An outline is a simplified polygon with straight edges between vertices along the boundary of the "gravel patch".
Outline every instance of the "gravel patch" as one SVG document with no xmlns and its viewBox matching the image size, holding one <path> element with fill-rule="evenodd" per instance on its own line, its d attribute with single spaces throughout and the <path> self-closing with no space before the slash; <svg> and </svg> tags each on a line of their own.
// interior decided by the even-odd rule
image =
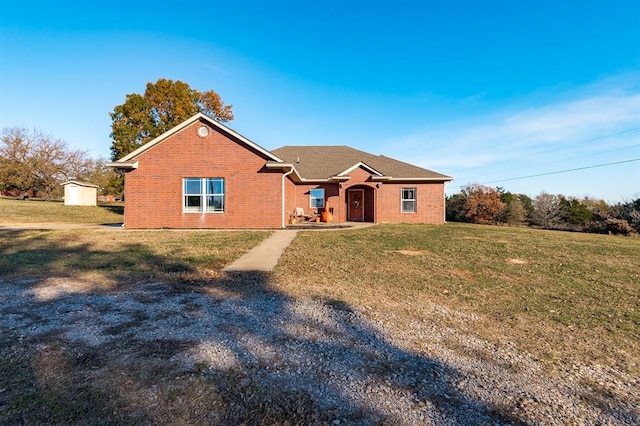
<svg viewBox="0 0 640 426">
<path fill-rule="evenodd" d="M 50 281 L 0 282 L 1 337 L 5 346 L 9 341 L 41 346 L 53 341 L 95 349 L 131 345 L 130 359 L 151 357 L 164 360 L 161 364 L 177 375 L 193 375 L 212 380 L 223 374 L 233 374 L 247 394 L 259 391 L 266 404 L 291 395 L 304 395 L 319 423 L 364 425 L 386 423 L 409 425 L 438 424 L 640 424 L 640 384 L 638 378 L 610 368 L 597 365 L 568 365 L 552 368 L 509 345 L 498 346 L 450 327 L 437 326 L 427 321 L 412 323 L 407 329 L 398 329 L 392 318 L 372 319 L 364 307 L 362 311 L 334 301 L 290 298 L 274 292 L 261 291 L 238 297 L 214 297 L 203 291 L 176 291 L 172 284 L 150 283 L 127 289 L 114 289 L 100 293 L 78 291 L 71 279 L 58 278 Z M 433 316 L 449 316 L 461 321 L 474 321 L 474 315 L 434 305 Z M 144 391 L 147 399 L 152 399 L 155 387 L 149 386 Z"/>
</svg>

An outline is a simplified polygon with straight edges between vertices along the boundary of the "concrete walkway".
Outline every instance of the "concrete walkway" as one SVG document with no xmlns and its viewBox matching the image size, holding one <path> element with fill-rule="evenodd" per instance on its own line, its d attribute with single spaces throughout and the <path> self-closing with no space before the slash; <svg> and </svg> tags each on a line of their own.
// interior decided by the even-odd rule
<svg viewBox="0 0 640 426">
<path fill-rule="evenodd" d="M 274 268 L 283 252 L 291 243 L 297 235 L 297 231 L 291 230 L 277 230 L 268 238 L 238 259 L 230 265 L 222 269 L 223 272 L 252 271 L 270 271 Z"/>
</svg>

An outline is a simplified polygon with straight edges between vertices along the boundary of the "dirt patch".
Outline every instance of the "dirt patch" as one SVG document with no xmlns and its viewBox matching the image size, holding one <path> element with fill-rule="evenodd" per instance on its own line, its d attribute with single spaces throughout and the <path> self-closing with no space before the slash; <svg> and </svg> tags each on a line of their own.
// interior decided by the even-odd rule
<svg viewBox="0 0 640 426">
<path fill-rule="evenodd" d="M 409 256 L 426 256 L 434 254 L 431 251 L 427 250 L 395 250 L 393 252 Z"/>
<path fill-rule="evenodd" d="M 473 277 L 472 273 L 466 270 L 460 269 L 452 269 L 451 272 L 456 276 L 465 280 L 466 281 L 472 281 Z"/>
<path fill-rule="evenodd" d="M 509 258 L 508 260 L 507 258 L 507 263 L 515 265 L 523 265 L 529 263 L 525 260 L 514 258 Z"/>
<path fill-rule="evenodd" d="M 68 295 L 87 293 L 109 290 L 116 284 L 99 274 L 86 273 L 88 274 L 79 274 L 72 279 L 65 277 L 52 277 L 41 280 L 38 286 L 34 288 L 33 293 L 36 298 L 40 301 L 47 301 L 59 298 Z"/>
</svg>

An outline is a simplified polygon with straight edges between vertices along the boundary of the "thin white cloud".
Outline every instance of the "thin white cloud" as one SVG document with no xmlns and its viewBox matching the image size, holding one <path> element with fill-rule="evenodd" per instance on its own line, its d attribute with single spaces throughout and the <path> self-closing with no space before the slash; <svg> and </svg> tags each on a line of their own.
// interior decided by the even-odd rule
<svg viewBox="0 0 640 426">
<path fill-rule="evenodd" d="M 597 138 L 640 127 L 640 89 L 628 74 L 593 84 L 568 93 L 558 93 L 552 101 L 547 94 L 542 104 L 539 99 L 528 100 L 529 104 L 537 102 L 534 106 L 517 105 L 451 122 L 399 138 L 394 141 L 397 157 L 406 152 L 405 159 L 426 167 L 446 172 L 452 168 L 458 173 L 470 168 L 478 168 L 517 159 L 524 163 L 524 158 L 541 151 L 569 148 L 572 153 L 581 152 L 595 145 L 603 146 Z M 606 138 L 607 146 L 614 146 L 629 140 L 629 134 L 621 134 L 616 137 Z"/>
</svg>

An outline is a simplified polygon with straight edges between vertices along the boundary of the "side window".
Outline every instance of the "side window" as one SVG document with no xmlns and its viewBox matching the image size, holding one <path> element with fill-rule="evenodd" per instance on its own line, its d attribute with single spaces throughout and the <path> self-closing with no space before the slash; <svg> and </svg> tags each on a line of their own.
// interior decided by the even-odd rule
<svg viewBox="0 0 640 426">
<path fill-rule="evenodd" d="M 189 213 L 200 213 L 204 212 L 215 213 L 224 213 L 224 205 L 225 189 L 224 178 L 183 178 L 183 211 Z"/>
<path fill-rule="evenodd" d="M 417 188 L 401 188 L 401 213 L 416 213 Z"/>
<path fill-rule="evenodd" d="M 183 201 L 183 212 L 193 212 L 195 213 L 203 211 L 202 188 L 202 179 L 198 178 L 185 178 L 183 181 L 183 190 L 184 194 Z"/>
<path fill-rule="evenodd" d="M 224 207 L 225 187 L 223 178 L 205 178 L 206 188 L 206 212 L 215 212 L 220 213 L 224 212 Z"/>
</svg>

